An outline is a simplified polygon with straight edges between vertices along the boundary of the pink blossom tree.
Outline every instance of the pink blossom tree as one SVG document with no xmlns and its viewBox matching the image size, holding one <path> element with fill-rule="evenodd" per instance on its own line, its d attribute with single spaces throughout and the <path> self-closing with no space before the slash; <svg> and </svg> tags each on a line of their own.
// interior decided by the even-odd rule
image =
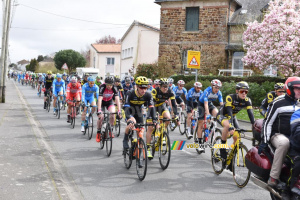
<svg viewBox="0 0 300 200">
<path fill-rule="evenodd" d="M 271 65 L 275 65 L 280 73 L 286 76 L 300 76 L 300 0 L 294 0 L 290 1 L 286 0 L 275 0 L 269 2 L 269 9 L 262 22 L 260 23 L 256 21 L 247 24 L 248 28 L 243 35 L 244 48 L 246 51 L 246 55 L 243 59 L 244 64 L 247 66 L 253 66 L 257 67 L 261 70 L 267 69 Z"/>
</svg>

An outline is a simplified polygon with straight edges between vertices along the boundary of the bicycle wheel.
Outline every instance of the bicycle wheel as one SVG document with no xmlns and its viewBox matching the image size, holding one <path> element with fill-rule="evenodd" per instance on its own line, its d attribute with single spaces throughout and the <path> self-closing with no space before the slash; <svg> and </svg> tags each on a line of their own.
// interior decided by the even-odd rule
<svg viewBox="0 0 300 200">
<path fill-rule="evenodd" d="M 120 119 L 116 119 L 116 123 L 114 127 L 114 133 L 116 136 L 117 137 L 121 136 L 120 135 L 120 128 L 121 124 L 120 123 Z"/>
<path fill-rule="evenodd" d="M 170 141 L 169 136 L 165 131 L 161 137 L 160 136 L 159 153 L 159 160 L 161 168 L 164 170 L 167 168 L 170 162 L 171 154 Z"/>
<path fill-rule="evenodd" d="M 123 149 L 124 163 L 126 168 L 128 169 L 130 168 L 132 164 L 133 152 L 135 147 L 135 143 L 132 142 L 132 138 L 130 138 L 129 141 L 129 149 L 125 150 L 126 149 Z"/>
<path fill-rule="evenodd" d="M 47 101 L 47 110 L 49 113 L 51 105 L 50 102 L 50 98 L 48 96 L 46 103 Z"/>
<path fill-rule="evenodd" d="M 75 121 L 76 111 L 76 107 L 73 106 L 72 108 L 71 121 L 72 128 L 74 129 L 75 125 Z"/>
<path fill-rule="evenodd" d="M 237 151 L 237 149 L 235 150 L 232 162 L 232 167 L 233 177 L 237 186 L 240 188 L 242 188 L 246 186 L 249 180 L 251 172 L 249 170 L 246 166 L 245 161 L 245 156 L 248 151 L 247 147 L 245 145 L 241 144 L 239 144 L 239 148 Z"/>
<path fill-rule="evenodd" d="M 156 144 L 157 144 L 155 140 L 155 133 L 152 133 L 151 136 L 151 149 L 153 158 L 150 159 L 149 157 L 149 160 L 152 160 L 154 157 L 156 149 Z"/>
<path fill-rule="evenodd" d="M 108 158 L 111 154 L 112 148 L 112 140 L 111 133 L 111 129 L 109 124 L 108 123 L 106 129 L 105 133 L 106 139 L 105 137 L 106 143 L 106 151 Z"/>
<path fill-rule="evenodd" d="M 39 94 L 39 97 L 41 97 L 41 85 L 39 88 L 39 92 L 38 90 Z"/>
<path fill-rule="evenodd" d="M 103 122 L 100 132 L 100 149 L 103 149 L 104 148 L 105 138 L 105 130 L 107 130 L 103 127 L 106 127 L 106 122 L 103 121 Z"/>
<path fill-rule="evenodd" d="M 222 133 L 220 129 L 216 128 L 215 131 L 216 132 L 211 132 L 209 137 L 209 141 L 212 145 L 214 139 L 219 136 L 222 136 Z"/>
<path fill-rule="evenodd" d="M 144 140 L 141 138 L 139 138 L 137 144 L 138 152 L 137 150 L 136 161 L 136 168 L 138 177 L 140 181 L 144 180 L 145 176 L 146 178 L 147 168 L 147 146 L 145 144 Z"/>
<path fill-rule="evenodd" d="M 221 174 L 223 170 L 222 163 L 222 161 L 220 153 L 220 148 L 215 148 L 213 147 L 211 150 L 211 157 L 212 165 L 213 169 L 216 174 Z M 216 145 L 222 144 L 221 143 L 221 136 L 217 136 L 219 137 L 216 137 L 213 143 L 213 146 Z"/>
<path fill-rule="evenodd" d="M 88 139 L 91 140 L 93 133 L 93 117 L 91 113 L 90 112 L 88 119 Z"/>
<path fill-rule="evenodd" d="M 184 113 L 185 112 L 181 112 L 180 119 L 180 123 L 179 130 L 181 134 L 181 135 L 185 134 L 186 130 L 186 117 Z"/>
<path fill-rule="evenodd" d="M 193 135 L 194 142 L 197 142 L 198 140 L 197 130 L 198 128 L 198 124 L 197 124 L 194 132 Z"/>
</svg>

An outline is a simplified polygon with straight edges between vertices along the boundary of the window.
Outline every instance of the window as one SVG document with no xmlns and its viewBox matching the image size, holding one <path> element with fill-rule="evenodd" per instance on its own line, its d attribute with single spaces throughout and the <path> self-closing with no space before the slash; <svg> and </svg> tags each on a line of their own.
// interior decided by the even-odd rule
<svg viewBox="0 0 300 200">
<path fill-rule="evenodd" d="M 243 72 L 244 66 L 242 60 L 241 60 L 244 56 L 244 52 L 234 52 L 232 60 L 232 76 L 243 76 Z"/>
<path fill-rule="evenodd" d="M 127 59 L 125 58 L 133 57 L 133 47 L 129 48 L 122 50 L 122 59 Z"/>
<path fill-rule="evenodd" d="M 199 7 L 187 7 L 186 10 L 186 25 L 185 30 L 188 31 L 198 31 L 199 29 Z"/>
<path fill-rule="evenodd" d="M 275 65 L 271 65 L 266 69 L 264 71 L 264 75 L 267 76 L 277 76 L 277 67 Z"/>
<path fill-rule="evenodd" d="M 114 65 L 115 59 L 116 58 L 107 58 L 107 65 Z"/>
</svg>

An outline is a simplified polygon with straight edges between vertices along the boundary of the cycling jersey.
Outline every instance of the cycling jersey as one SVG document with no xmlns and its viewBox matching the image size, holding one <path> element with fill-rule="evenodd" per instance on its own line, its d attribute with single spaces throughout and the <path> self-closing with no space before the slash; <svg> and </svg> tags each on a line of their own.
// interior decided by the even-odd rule
<svg viewBox="0 0 300 200">
<path fill-rule="evenodd" d="M 177 87 L 179 86 L 175 86 L 173 89 L 174 95 L 175 93 L 175 98 L 177 98 L 181 97 L 182 93 L 183 94 L 186 96 L 187 95 L 187 91 L 186 88 L 183 87 L 181 90 Z"/>
<path fill-rule="evenodd" d="M 220 110 L 217 118 L 220 122 L 222 125 L 222 121 L 225 119 L 224 116 L 227 118 L 228 118 L 230 124 L 234 124 L 233 121 L 234 118 L 237 113 L 244 108 L 246 108 L 248 113 L 249 118 L 251 122 L 251 124 L 254 124 L 254 117 L 253 112 L 251 99 L 248 97 L 247 97 L 244 99 L 240 99 L 238 96 L 238 94 L 231 94 L 226 97 L 226 102 L 220 108 Z M 235 125 L 235 128 L 239 128 L 237 123 L 237 125 Z"/>
<path fill-rule="evenodd" d="M 173 83 L 171 87 L 170 85 L 169 87 L 172 91 L 175 87 L 175 85 Z"/>
<path fill-rule="evenodd" d="M 27 80 L 29 79 L 29 75 L 27 73 L 25 76 L 26 81 Z"/>
<path fill-rule="evenodd" d="M 49 78 L 47 77 L 49 76 L 47 76 L 44 81 L 45 89 L 47 90 L 51 88 L 54 81 L 54 78 L 53 77 Z"/>
<path fill-rule="evenodd" d="M 99 96 L 101 96 L 104 98 L 101 100 L 106 101 L 110 101 L 112 100 L 114 96 L 118 96 L 118 91 L 116 87 L 114 85 L 110 90 L 106 88 L 106 84 L 102 84 L 100 87 L 99 92 Z"/>
<path fill-rule="evenodd" d="M 146 90 L 149 92 L 152 92 L 153 88 L 154 89 L 152 86 Z"/>
<path fill-rule="evenodd" d="M 81 79 L 81 84 L 82 86 L 88 82 L 87 80 L 83 79 L 82 81 Z"/>
<path fill-rule="evenodd" d="M 70 83 L 67 85 L 66 94 L 66 99 L 69 100 L 73 100 L 79 93 L 80 97 L 82 92 L 81 88 L 81 84 L 80 83 L 76 83 L 76 84 L 74 87 L 72 83 Z"/>
<path fill-rule="evenodd" d="M 98 101 L 99 92 L 99 88 L 98 86 L 94 84 L 93 87 L 90 87 L 88 83 L 85 83 L 82 88 L 82 100 L 86 105 L 88 101 L 89 102 L 92 103 L 94 100 L 94 93 L 96 93 L 96 98 Z"/>
<path fill-rule="evenodd" d="M 177 106 L 175 102 L 175 95 L 171 89 L 168 89 L 166 93 L 164 93 L 159 89 L 161 88 L 154 88 L 151 93 L 153 97 L 153 99 L 155 103 L 155 107 L 159 107 L 156 109 L 159 111 L 160 115 L 162 115 L 164 111 L 168 111 L 168 110 L 165 103 L 168 99 L 170 99 L 172 104 L 174 114 L 177 115 Z"/>
<path fill-rule="evenodd" d="M 123 99 L 124 97 L 124 90 L 121 84 L 119 82 L 119 84 L 117 87 L 116 85 L 120 99 Z"/>
<path fill-rule="evenodd" d="M 187 97 L 186 95 L 186 100 L 189 101 L 193 102 L 197 102 L 203 92 L 201 89 L 200 92 L 197 93 L 194 87 L 192 88 L 188 91 Z"/>
<path fill-rule="evenodd" d="M 101 84 L 102 85 L 103 84 L 101 80 L 100 81 L 99 83 L 96 79 L 95 83 L 99 88 Z"/>
<path fill-rule="evenodd" d="M 216 101 L 218 99 L 220 103 L 223 102 L 222 94 L 220 90 L 216 93 L 216 94 L 212 92 L 212 87 L 210 86 L 207 88 L 206 88 L 200 97 L 199 100 L 202 103 L 207 102 L 211 103 L 212 101 Z"/>
<path fill-rule="evenodd" d="M 122 85 L 125 95 L 126 95 L 127 91 L 128 91 L 132 89 L 133 89 L 133 85 L 131 84 L 128 86 L 125 84 Z"/>
<path fill-rule="evenodd" d="M 65 84 L 64 80 L 58 81 L 56 78 L 53 82 L 53 91 L 52 91 L 55 96 L 57 96 L 58 93 L 62 91 L 64 95 L 65 93 Z"/>
<path fill-rule="evenodd" d="M 127 94 L 125 103 L 124 107 L 126 118 L 127 119 L 131 118 L 129 117 L 133 117 L 135 118 L 137 123 L 143 123 L 143 118 L 142 105 L 149 108 L 148 111 L 148 115 L 149 113 L 148 119 L 152 119 L 156 120 L 156 116 L 155 118 L 156 112 L 154 106 L 154 102 L 151 93 L 147 92 L 142 96 L 138 96 L 136 90 L 129 90 Z"/>
<path fill-rule="evenodd" d="M 272 92 L 267 93 L 266 97 L 262 102 L 259 110 L 262 115 L 265 116 L 269 105 L 277 96 L 275 91 L 270 91 Z"/>
</svg>

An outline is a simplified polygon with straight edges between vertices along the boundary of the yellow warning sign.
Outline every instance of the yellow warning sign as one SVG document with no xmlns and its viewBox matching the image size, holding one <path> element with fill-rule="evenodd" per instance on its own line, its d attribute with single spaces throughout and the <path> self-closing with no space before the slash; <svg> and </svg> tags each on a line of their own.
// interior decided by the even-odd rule
<svg viewBox="0 0 300 200">
<path fill-rule="evenodd" d="M 201 69 L 200 68 L 200 64 L 201 52 L 199 51 L 188 51 L 187 56 L 187 68 Z"/>
</svg>

